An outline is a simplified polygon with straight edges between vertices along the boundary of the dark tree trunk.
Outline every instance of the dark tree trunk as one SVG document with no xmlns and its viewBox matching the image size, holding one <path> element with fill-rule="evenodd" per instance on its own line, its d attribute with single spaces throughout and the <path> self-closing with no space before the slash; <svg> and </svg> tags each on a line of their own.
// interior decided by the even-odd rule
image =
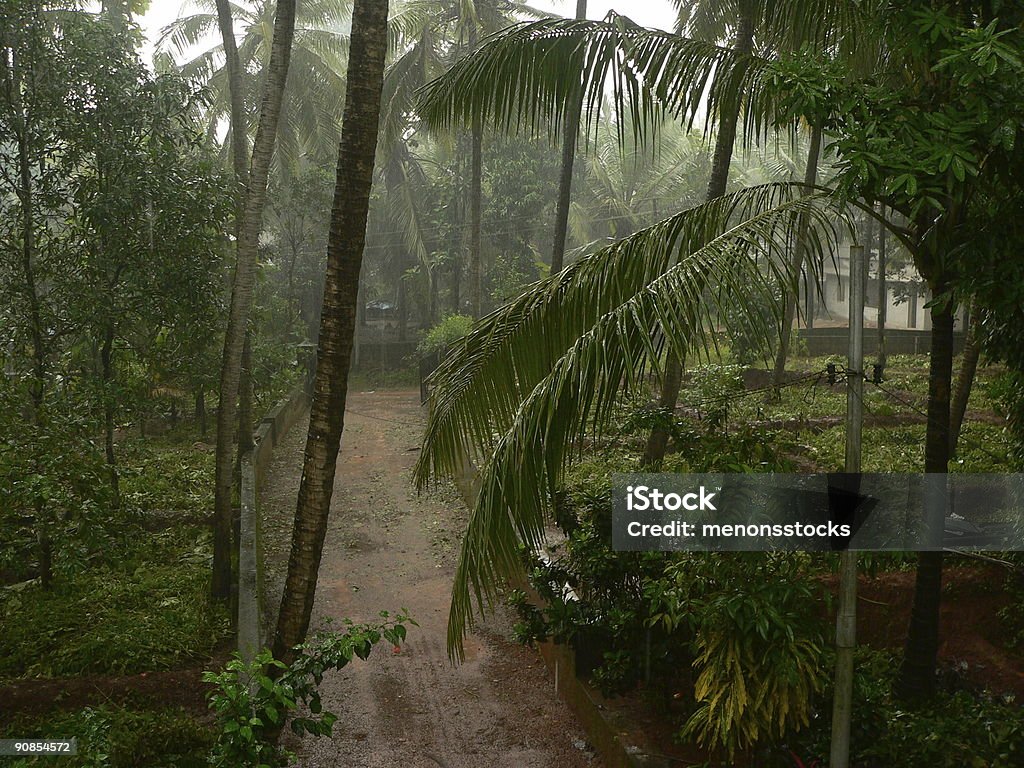
<svg viewBox="0 0 1024 768">
<path fill-rule="evenodd" d="M 481 318 L 483 309 L 482 284 L 483 278 L 481 227 L 482 207 L 482 138 L 483 130 L 480 121 L 475 121 L 472 128 L 470 203 L 470 294 L 473 318 Z"/>
<path fill-rule="evenodd" d="M 730 165 L 736 138 L 742 100 L 738 98 L 731 103 L 723 105 L 720 110 L 717 134 L 706 198 L 710 202 L 724 195 L 727 188 Z M 681 385 L 683 361 L 669 347 L 658 405 L 670 415 L 674 413 Z M 737 53 L 750 54 L 753 44 L 754 24 L 753 9 L 745 2 L 741 7 L 734 48 Z M 644 466 L 655 467 L 660 464 L 666 452 L 669 434 L 662 428 L 654 428 L 648 438 L 643 460 Z"/>
<path fill-rule="evenodd" d="M 944 553 L 937 551 L 919 552 L 914 597 L 904 656 L 896 689 L 897 696 L 909 701 L 921 700 L 934 692 L 939 633 L 939 614 Z M 953 306 L 948 303 L 931 308 L 932 325 L 929 380 L 928 416 L 925 451 L 925 473 L 947 473 L 950 447 L 950 386 L 952 374 L 953 342 Z M 933 286 L 933 295 L 941 295 L 946 285 Z"/>
<path fill-rule="evenodd" d="M 201 385 L 195 390 L 195 417 L 199 425 L 201 437 L 205 438 L 207 435 L 207 413 L 205 399 L 205 387 Z"/>
<path fill-rule="evenodd" d="M 883 221 L 878 221 L 878 248 L 879 252 L 878 271 L 878 286 L 877 357 L 879 366 L 884 369 L 887 364 L 886 335 L 886 327 L 888 303 L 887 284 L 887 230 Z M 886 208 L 884 204 L 879 204 L 879 213 L 883 220 L 886 215 Z"/>
<path fill-rule="evenodd" d="M 7 83 L 16 115 L 16 137 L 19 160 L 19 183 L 17 191 L 21 215 L 23 291 L 28 307 L 29 330 L 32 346 L 32 378 L 29 389 L 32 406 L 32 420 L 37 429 L 42 429 L 46 370 L 45 334 L 42 317 L 41 304 L 37 288 L 35 256 L 36 242 L 33 174 L 30 154 L 28 120 L 21 101 L 22 81 L 19 59 L 12 54 Z M 51 588 L 53 577 L 52 545 L 46 506 L 42 497 L 37 494 L 34 500 L 34 522 L 38 551 L 41 584 L 44 589 Z M 39 454 L 33 462 L 36 474 L 43 473 Z"/>
<path fill-rule="evenodd" d="M 952 399 L 951 410 L 950 443 L 950 456 L 955 457 L 957 453 L 958 442 L 975 378 L 981 350 L 981 346 L 978 336 L 978 324 L 971 312 L 970 319 L 970 325 L 967 331 L 963 356 Z"/>
<path fill-rule="evenodd" d="M 270 59 L 267 66 L 262 105 L 254 144 L 238 238 L 236 261 L 220 376 L 216 454 L 214 516 L 214 547 L 212 593 L 215 599 L 227 600 L 232 589 L 231 542 L 233 451 L 244 339 L 251 308 L 262 216 L 267 194 L 267 182 L 288 71 L 294 34 L 296 0 L 278 0 Z"/>
<path fill-rule="evenodd" d="M 119 506 L 120 499 L 119 492 L 119 480 L 116 465 L 116 459 L 114 445 L 114 430 L 115 400 L 113 392 L 113 351 L 114 331 L 112 326 L 107 327 L 100 353 L 101 361 L 101 378 L 103 386 L 104 435 L 105 455 L 109 478 L 115 506 Z"/>
<path fill-rule="evenodd" d="M 551 274 L 557 274 L 563 267 L 566 242 L 577 141 L 582 113 L 583 95 L 582 90 L 579 97 L 566 112 L 564 127 L 558 197 L 557 201 L 553 247 L 551 261 Z M 587 0 L 577 0 L 576 11 L 576 19 L 585 19 L 587 14 Z"/>
<path fill-rule="evenodd" d="M 292 647 L 305 640 L 313 605 L 334 483 L 337 456 L 343 431 L 349 367 L 355 327 L 359 284 L 374 163 L 387 39 L 387 0 L 357 0 L 354 4 L 345 110 L 331 223 L 315 384 L 288 570 L 273 649 L 275 657 L 288 663 L 293 657 Z"/>
<path fill-rule="evenodd" d="M 793 286 L 793 292 L 786 296 L 783 321 L 781 329 L 779 346 L 774 365 L 773 383 L 777 387 L 782 383 L 789 352 L 793 326 L 799 294 L 799 282 Z M 816 184 L 822 137 L 821 127 L 813 127 L 804 177 L 804 184 L 810 187 Z M 807 248 L 805 240 L 809 223 L 805 217 L 800 222 L 798 238 L 794 248 L 793 261 L 793 274 L 798 276 L 803 268 Z M 808 293 L 812 290 L 810 283 L 808 283 Z"/>
</svg>

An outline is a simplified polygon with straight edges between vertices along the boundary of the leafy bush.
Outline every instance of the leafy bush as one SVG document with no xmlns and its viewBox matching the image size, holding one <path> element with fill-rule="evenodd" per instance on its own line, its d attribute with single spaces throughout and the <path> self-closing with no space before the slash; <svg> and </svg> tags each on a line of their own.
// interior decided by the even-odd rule
<svg viewBox="0 0 1024 768">
<path fill-rule="evenodd" d="M 5 629 L 0 635 L 0 677 L 38 676 L 45 677 L 84 674 L 121 674 L 173 667 L 186 661 L 207 656 L 228 631 L 227 616 L 222 608 L 212 605 L 209 599 L 209 534 L 191 526 L 153 534 L 133 528 L 138 544 L 120 563 L 93 567 L 71 582 L 61 581 L 48 591 L 35 584 L 19 590 L 6 589 L 0 595 L 0 617 Z"/>
<path fill-rule="evenodd" d="M 449 315 L 428 330 L 416 348 L 421 357 L 442 352 L 468 334 L 474 322 L 472 317 L 461 315 Z"/>
<path fill-rule="evenodd" d="M 357 625 L 346 619 L 344 632 L 324 632 L 311 642 L 297 648 L 299 655 L 289 666 L 275 660 L 268 652 L 262 652 L 251 664 L 246 664 L 236 655 L 221 672 L 205 672 L 204 680 L 217 686 L 209 695 L 211 709 L 219 722 L 220 732 L 209 764 L 223 768 L 272 768 L 285 765 L 290 757 L 276 745 L 277 736 L 290 715 L 301 708 L 307 708 L 310 713 L 291 717 L 290 726 L 294 733 L 329 736 L 337 715 L 323 710 L 318 688 L 326 671 L 340 669 L 356 658 L 366 660 L 374 646 L 383 639 L 398 647 L 406 637 L 406 624 L 415 624 L 404 611 L 393 618 L 381 611 L 382 623 Z"/>
<path fill-rule="evenodd" d="M 855 768 L 876 768 L 884 766 L 907 768 L 1014 768 L 1024 764 L 1024 709 L 1010 700 L 995 698 L 987 694 L 976 695 L 964 690 L 940 692 L 924 706 L 912 710 L 903 708 L 891 695 L 891 688 L 898 671 L 898 662 L 887 653 L 858 648 L 855 663 L 857 673 L 854 679 L 851 765 Z M 799 736 L 801 755 L 824 757 L 828 755 L 830 732 L 830 690 L 821 695 L 819 706 L 824 716 L 815 719 L 814 726 Z"/>
<path fill-rule="evenodd" d="M 667 583 L 653 584 L 648 597 L 660 610 L 651 617 L 651 622 L 673 628 L 687 623 L 693 632 L 696 655 L 694 666 L 697 677 L 694 693 L 696 708 L 679 734 L 686 739 L 695 737 L 701 745 L 733 755 L 775 740 L 810 723 L 813 695 L 823 687 L 823 634 L 816 610 L 815 588 L 804 570 L 805 557 L 779 553 L 694 553 L 673 563 L 666 571 Z"/>
<path fill-rule="evenodd" d="M 36 738 L 67 738 L 74 736 L 78 741 L 78 755 L 58 758 L 42 757 L 15 759 L 8 764 L 13 768 L 28 768 L 32 766 L 49 766 L 56 762 L 69 768 L 191 768 L 202 768 L 208 765 L 207 756 L 214 742 L 214 733 L 181 709 L 163 709 L 144 711 L 105 706 L 58 714 L 42 722 L 15 722 L 2 737 L 23 737 L 29 732 Z"/>
</svg>

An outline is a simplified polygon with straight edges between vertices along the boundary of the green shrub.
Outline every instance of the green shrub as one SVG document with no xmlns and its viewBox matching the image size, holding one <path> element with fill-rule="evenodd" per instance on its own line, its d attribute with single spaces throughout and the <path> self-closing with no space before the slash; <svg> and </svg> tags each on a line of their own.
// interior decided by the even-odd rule
<svg viewBox="0 0 1024 768">
<path fill-rule="evenodd" d="M 474 321 L 472 317 L 461 315 L 449 315 L 428 330 L 416 348 L 421 357 L 442 352 L 468 334 L 472 327 Z"/>
<path fill-rule="evenodd" d="M 209 695 L 211 709 L 219 722 L 219 734 L 209 764 L 221 768 L 272 768 L 285 765 L 290 757 L 276 743 L 278 734 L 291 715 L 290 726 L 294 733 L 329 736 L 338 716 L 323 710 L 319 688 L 326 671 L 340 669 L 356 658 L 365 660 L 378 642 L 386 640 L 397 648 L 406 638 L 406 624 L 415 624 L 404 611 L 395 616 L 381 611 L 382 623 L 357 625 L 346 619 L 344 632 L 323 632 L 312 641 L 297 648 L 299 655 L 289 666 L 275 660 L 268 652 L 262 652 L 252 663 L 246 664 L 236 655 L 222 671 L 204 673 L 204 680 L 217 686 Z M 301 707 L 309 712 L 294 715 Z"/>
<path fill-rule="evenodd" d="M 892 683 L 898 672 L 898 661 L 887 653 L 859 648 L 855 659 L 851 765 L 855 768 L 873 768 L 892 766 L 903 768 L 1017 768 L 1024 763 L 1024 708 L 1010 700 L 961 690 L 940 692 L 920 708 L 907 709 L 891 696 Z M 799 736 L 799 753 L 809 762 L 811 757 L 828 756 L 830 734 L 831 693 L 827 689 L 819 700 L 823 717 L 816 718 L 814 726 Z"/>
<path fill-rule="evenodd" d="M 214 742 L 214 733 L 181 709 L 163 709 L 140 711 L 116 707 L 105 706 L 58 714 L 40 722 L 17 722 L 2 737 L 23 737 L 30 733 L 33 738 L 77 738 L 77 755 L 57 758 L 47 757 L 16 759 L 4 764 L 16 768 L 42 767 L 57 764 L 71 768 L 202 768 L 208 765 L 208 754 Z"/>
<path fill-rule="evenodd" d="M 658 585 L 659 592 L 648 596 L 662 610 L 652 615 L 652 622 L 672 627 L 688 624 L 693 632 L 696 655 L 694 669 L 697 674 L 694 692 L 696 708 L 679 734 L 685 739 L 694 738 L 703 746 L 733 756 L 738 752 L 781 740 L 783 736 L 809 724 L 814 694 L 822 688 L 824 680 L 824 637 L 816 609 L 817 588 L 805 573 L 805 556 L 780 553 L 693 553 L 667 568 L 668 585 Z"/>
<path fill-rule="evenodd" d="M 88 674 L 124 674 L 174 667 L 192 659 L 206 657 L 229 630 L 226 612 L 209 601 L 209 534 L 186 527 L 154 534 L 134 529 L 140 545 L 117 564 L 92 567 L 73 581 L 60 581 L 49 591 L 36 584 L 17 591 L 7 589 L 0 596 L 0 621 L 5 627 L 0 636 L 0 677 L 38 676 L 43 677 Z"/>
</svg>

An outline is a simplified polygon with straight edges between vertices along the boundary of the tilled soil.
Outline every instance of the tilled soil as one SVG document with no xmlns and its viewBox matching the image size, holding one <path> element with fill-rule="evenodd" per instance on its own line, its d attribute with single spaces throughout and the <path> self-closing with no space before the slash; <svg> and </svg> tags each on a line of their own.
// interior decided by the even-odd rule
<svg viewBox="0 0 1024 768">
<path fill-rule="evenodd" d="M 465 663 L 454 667 L 448 660 L 445 643 L 447 613 L 458 542 L 465 524 L 466 508 L 449 488 L 417 497 L 409 478 L 418 453 L 423 418 L 416 391 L 350 392 L 329 528 L 319 578 L 314 624 L 345 618 L 373 622 L 380 611 L 407 608 L 420 627 L 411 627 L 407 642 L 398 653 L 383 644 L 368 658 L 326 678 L 322 689 L 325 707 L 339 715 L 332 739 L 292 739 L 287 746 L 297 752 L 296 765 L 311 768 L 341 766 L 357 768 L 567 768 L 598 766 L 573 715 L 554 694 L 552 681 L 537 654 L 508 639 L 508 619 L 500 614 L 467 638 Z M 276 605 L 285 564 L 305 438 L 305 421 L 301 419 L 275 453 L 264 498 L 264 536 L 271 605 Z"/>
</svg>

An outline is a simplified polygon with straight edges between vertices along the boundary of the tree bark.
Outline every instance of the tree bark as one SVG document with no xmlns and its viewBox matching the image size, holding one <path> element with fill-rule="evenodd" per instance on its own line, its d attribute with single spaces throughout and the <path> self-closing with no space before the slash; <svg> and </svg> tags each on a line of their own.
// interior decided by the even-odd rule
<svg viewBox="0 0 1024 768">
<path fill-rule="evenodd" d="M 103 386 L 104 435 L 105 455 L 111 489 L 114 499 L 114 505 L 119 506 L 120 499 L 119 490 L 119 480 L 116 465 L 116 459 L 114 447 L 114 429 L 115 399 L 112 391 L 113 383 L 113 352 L 114 330 L 111 324 L 107 326 L 100 352 L 101 360 L 101 378 Z"/>
<path fill-rule="evenodd" d="M 886 328 L 888 301 L 887 288 L 887 230 L 883 221 L 878 221 L 878 247 L 879 251 L 878 272 L 878 309 L 877 332 L 877 354 L 878 364 L 883 370 L 887 363 L 886 336 Z M 879 206 L 879 213 L 883 220 L 886 214 L 886 209 L 883 202 Z"/>
<path fill-rule="evenodd" d="M 735 99 L 720 108 L 717 134 L 706 198 L 708 202 L 724 195 L 727 188 L 730 165 L 735 143 L 742 99 L 740 94 L 735 94 Z M 672 415 L 677 404 L 682 377 L 682 361 L 669 346 L 659 402 L 660 407 Z M 749 54 L 753 47 L 754 23 L 753 9 L 749 3 L 742 3 L 733 50 L 740 54 Z M 642 462 L 644 467 L 656 467 L 664 458 L 669 436 L 665 428 L 655 427 L 649 435 Z"/>
<path fill-rule="evenodd" d="M 786 296 L 783 323 L 781 328 L 779 348 L 776 356 L 772 383 L 777 387 L 782 384 L 792 336 L 792 327 L 796 313 L 796 308 L 799 297 L 799 283 L 796 284 L 794 292 Z M 815 126 L 812 131 L 804 177 L 804 183 L 808 188 L 816 184 L 818 167 L 822 138 L 822 128 Z M 799 232 L 793 255 L 793 273 L 798 277 L 802 269 L 806 254 L 805 238 L 809 224 L 805 216 L 801 218 Z"/>
<path fill-rule="evenodd" d="M 914 597 L 904 656 L 896 689 L 897 696 L 908 701 L 920 700 L 934 693 L 936 664 L 939 638 L 939 616 L 943 562 L 943 551 L 919 552 Z M 932 324 L 925 461 L 925 473 L 947 473 L 950 449 L 950 386 L 952 374 L 953 342 L 953 307 L 951 302 L 931 308 Z M 943 293 L 946 285 L 933 285 L 933 297 Z"/>
<path fill-rule="evenodd" d="M 236 407 L 240 384 L 242 351 L 251 308 L 259 237 L 267 190 L 267 181 L 281 109 L 294 36 L 296 0 L 278 0 L 270 59 L 267 67 L 261 111 L 254 143 L 248 183 L 237 244 L 236 262 L 221 370 L 217 430 L 214 523 L 214 555 L 212 593 L 215 599 L 227 600 L 231 589 L 231 512 L 233 471 L 232 450 L 235 431 Z"/>
<path fill-rule="evenodd" d="M 472 129 L 470 201 L 470 289 L 473 318 L 477 319 L 482 316 L 482 287 L 483 275 L 481 225 L 482 211 L 482 136 L 483 130 L 480 121 L 475 120 Z"/>
<path fill-rule="evenodd" d="M 563 139 L 558 197 L 556 211 L 554 238 L 551 262 L 551 274 L 556 274 L 563 269 L 567 232 L 576 150 L 576 145 L 582 115 L 583 95 L 582 90 L 566 113 L 563 129 Z M 586 19 L 587 11 L 587 0 L 577 0 L 576 11 L 576 19 Z"/>
<path fill-rule="evenodd" d="M 950 443 L 950 456 L 956 458 L 958 442 L 975 378 L 981 350 L 981 345 L 978 336 L 978 325 L 972 312 L 970 316 L 970 325 L 967 332 L 963 356 L 952 399 L 951 410 Z"/>
<path fill-rule="evenodd" d="M 288 662 L 293 659 L 293 647 L 305 639 L 313 606 L 343 428 L 350 358 L 355 327 L 358 292 L 374 163 L 387 40 L 387 0 L 356 0 L 354 5 L 345 109 L 331 222 L 315 384 L 288 570 L 273 649 L 275 658 Z"/>
</svg>

